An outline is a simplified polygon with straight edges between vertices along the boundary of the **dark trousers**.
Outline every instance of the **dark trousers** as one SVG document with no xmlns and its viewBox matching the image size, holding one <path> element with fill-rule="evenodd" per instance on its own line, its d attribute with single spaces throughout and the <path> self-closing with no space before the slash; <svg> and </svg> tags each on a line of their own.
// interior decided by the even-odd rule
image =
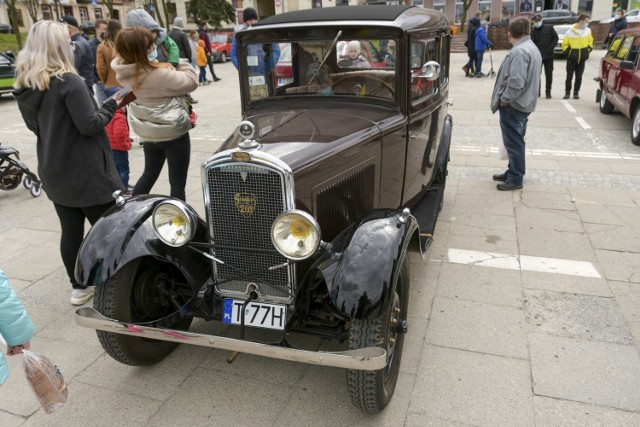
<svg viewBox="0 0 640 427">
<path fill-rule="evenodd" d="M 207 82 L 206 75 L 206 66 L 199 66 L 199 82 L 201 83 L 205 83 Z"/>
<path fill-rule="evenodd" d="M 475 69 L 476 73 L 477 74 L 481 73 L 481 69 L 483 61 L 483 57 L 485 52 L 484 50 L 480 51 L 476 51 L 475 53 L 476 71 Z"/>
<path fill-rule="evenodd" d="M 469 71 L 470 72 L 475 72 L 475 65 L 476 57 L 475 52 L 471 53 L 472 52 L 468 52 L 469 61 L 465 64 L 465 66 Z"/>
<path fill-rule="evenodd" d="M 113 149 L 112 154 L 117 171 L 120 178 L 126 190 L 128 190 L 129 186 L 129 177 L 130 175 L 128 151 L 117 150 Z"/>
<path fill-rule="evenodd" d="M 190 158 L 190 139 L 188 132 L 175 140 L 156 142 L 145 142 L 143 146 L 145 162 L 144 170 L 132 193 L 134 195 L 145 194 L 149 194 L 153 186 L 158 178 L 166 160 L 168 164 L 168 171 L 170 187 L 170 196 L 181 200 L 186 201 L 185 189 Z"/>
<path fill-rule="evenodd" d="M 79 284 L 75 279 L 74 273 L 76 260 L 82 242 L 84 238 L 84 231 L 85 219 L 88 219 L 91 225 L 95 223 L 103 213 L 107 211 L 110 207 L 114 206 L 113 201 L 106 204 L 95 206 L 78 208 L 74 207 L 69 207 L 54 203 L 54 206 L 60 222 L 61 228 L 60 250 L 62 259 L 64 265 L 73 288 L 78 289 L 82 289 L 87 287 Z"/>
<path fill-rule="evenodd" d="M 501 131 L 505 148 L 508 154 L 509 161 L 507 173 L 507 181 L 512 182 L 518 185 L 522 185 L 525 172 L 525 146 L 524 137 L 526 133 L 529 113 L 525 113 L 508 106 L 504 106 L 499 109 Z"/>
<path fill-rule="evenodd" d="M 215 73 L 213 64 L 214 60 L 213 55 L 210 55 L 207 57 L 208 61 L 208 66 L 213 79 L 217 79 L 217 77 Z"/>
<path fill-rule="evenodd" d="M 545 77 L 545 88 L 546 86 L 545 93 L 550 95 L 551 91 L 553 78 L 554 58 L 552 57 L 543 60 L 543 65 Z M 539 94 L 540 96 L 540 89 Z"/>
<path fill-rule="evenodd" d="M 566 71 L 567 75 L 565 83 L 565 92 L 570 94 L 572 86 L 572 81 L 575 72 L 575 78 L 574 93 L 578 93 L 580 91 L 582 80 L 582 76 L 584 72 L 586 61 L 583 61 L 579 63 L 569 60 L 567 60 Z"/>
</svg>

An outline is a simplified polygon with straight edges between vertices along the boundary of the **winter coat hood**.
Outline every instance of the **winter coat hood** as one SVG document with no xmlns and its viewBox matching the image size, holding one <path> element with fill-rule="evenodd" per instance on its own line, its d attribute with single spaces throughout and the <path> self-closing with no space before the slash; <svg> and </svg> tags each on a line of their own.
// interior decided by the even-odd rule
<svg viewBox="0 0 640 427">
<path fill-rule="evenodd" d="M 39 134 L 38 113 L 45 92 L 35 89 L 34 89 L 24 87 L 12 92 L 17 101 L 19 109 L 24 119 L 27 128 L 37 135 Z"/>
</svg>

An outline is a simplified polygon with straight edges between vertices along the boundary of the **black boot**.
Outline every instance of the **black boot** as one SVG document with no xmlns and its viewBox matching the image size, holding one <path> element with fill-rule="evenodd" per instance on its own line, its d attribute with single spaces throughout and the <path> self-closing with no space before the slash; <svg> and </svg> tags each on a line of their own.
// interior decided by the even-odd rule
<svg viewBox="0 0 640 427">
<path fill-rule="evenodd" d="M 578 92 L 574 92 L 573 97 L 573 98 L 577 100 L 580 99 L 579 94 Z"/>
<path fill-rule="evenodd" d="M 565 92 L 565 96 L 564 94 L 563 99 L 569 99 L 570 97 L 570 92 Z"/>
<path fill-rule="evenodd" d="M 552 98 L 551 93 L 551 91 L 547 91 L 546 94 L 546 99 L 550 99 Z"/>
</svg>

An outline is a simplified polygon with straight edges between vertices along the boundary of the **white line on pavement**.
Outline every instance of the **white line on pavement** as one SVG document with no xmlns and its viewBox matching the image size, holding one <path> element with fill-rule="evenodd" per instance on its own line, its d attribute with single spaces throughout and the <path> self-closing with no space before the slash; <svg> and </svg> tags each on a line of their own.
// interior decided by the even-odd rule
<svg viewBox="0 0 640 427">
<path fill-rule="evenodd" d="M 448 261 L 452 263 L 517 270 L 543 272 L 597 278 L 601 277 L 591 262 L 571 260 L 520 255 L 514 255 L 458 249 L 448 249 Z"/>
<path fill-rule="evenodd" d="M 629 160 L 634 159 L 640 159 L 640 155 L 629 153 L 618 153 L 596 152 L 567 151 L 563 150 L 528 149 L 527 149 L 527 155 L 549 156 L 575 157 L 611 159 L 625 159 Z M 469 146 L 457 145 L 451 147 L 451 151 L 461 151 L 465 152 L 480 151 L 487 152 L 493 154 L 497 154 L 499 150 L 495 147 Z"/>
<path fill-rule="evenodd" d="M 561 101 L 565 108 L 572 114 L 573 114 L 575 119 L 582 128 L 586 130 L 591 128 L 583 118 L 576 115 L 578 113 L 575 109 L 568 101 L 564 100 L 562 101 Z"/>
</svg>

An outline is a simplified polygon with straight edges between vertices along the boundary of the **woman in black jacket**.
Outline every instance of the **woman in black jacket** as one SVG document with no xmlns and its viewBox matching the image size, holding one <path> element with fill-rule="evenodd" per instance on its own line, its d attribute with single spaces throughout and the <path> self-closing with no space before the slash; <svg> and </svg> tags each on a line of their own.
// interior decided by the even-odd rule
<svg viewBox="0 0 640 427">
<path fill-rule="evenodd" d="M 475 37 L 476 31 L 480 24 L 480 21 L 478 17 L 473 17 L 469 22 L 468 30 L 467 35 L 467 41 L 464 43 L 467 48 L 469 60 L 467 64 L 464 66 L 462 68 L 465 73 L 465 77 L 475 77 L 475 62 L 476 58 L 475 51 Z"/>
<path fill-rule="evenodd" d="M 109 142 L 105 129 L 115 112 L 119 100 L 109 99 L 99 108 L 90 94 L 84 81 L 77 73 L 74 67 L 73 47 L 67 30 L 63 23 L 45 20 L 36 23 L 31 27 L 25 46 L 17 56 L 17 76 L 14 95 L 26 125 L 37 137 L 38 172 L 47 196 L 53 203 L 61 224 L 61 256 L 73 288 L 70 302 L 75 305 L 85 304 L 94 294 L 93 287 L 86 287 L 77 282 L 74 276 L 75 262 L 84 234 L 85 218 L 92 224 L 108 209 L 113 205 L 112 194 L 115 190 L 124 190 L 113 161 Z"/>
</svg>

